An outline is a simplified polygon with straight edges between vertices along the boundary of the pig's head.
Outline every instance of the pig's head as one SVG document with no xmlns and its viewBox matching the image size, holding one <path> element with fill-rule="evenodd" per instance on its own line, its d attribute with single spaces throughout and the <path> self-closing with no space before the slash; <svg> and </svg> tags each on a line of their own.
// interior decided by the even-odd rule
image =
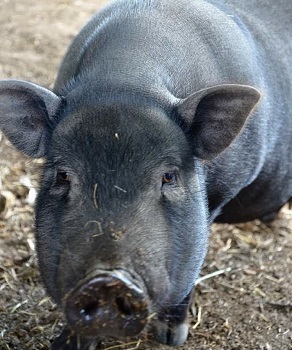
<svg viewBox="0 0 292 350">
<path fill-rule="evenodd" d="M 188 334 L 183 326 L 191 293 L 206 253 L 208 230 L 208 216 L 203 169 L 203 160 L 211 159 L 228 146 L 241 129 L 247 117 L 259 98 L 259 92 L 251 87 L 235 85 L 225 85 L 200 91 L 184 100 L 174 99 L 173 107 L 166 111 L 155 104 L 133 101 L 114 103 L 105 102 L 80 104 L 67 98 L 61 98 L 50 91 L 33 84 L 20 81 L 2 81 L 0 85 L 0 127 L 17 148 L 32 157 L 45 157 L 46 161 L 36 207 L 36 239 L 39 264 L 44 283 L 49 293 L 64 311 L 69 325 L 76 333 L 86 337 L 94 337 L 112 335 L 118 337 L 135 335 L 142 331 L 150 318 L 156 319 L 158 340 L 174 345 L 182 343 Z"/>
</svg>

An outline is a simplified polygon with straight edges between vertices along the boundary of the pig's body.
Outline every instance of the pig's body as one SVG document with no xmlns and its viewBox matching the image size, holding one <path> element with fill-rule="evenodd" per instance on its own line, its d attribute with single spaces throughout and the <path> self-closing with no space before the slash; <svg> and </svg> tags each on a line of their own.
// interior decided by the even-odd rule
<svg viewBox="0 0 292 350">
<path fill-rule="evenodd" d="M 212 1 L 160 0 L 146 1 L 120 0 L 110 5 L 95 16 L 74 40 L 63 62 L 53 92 L 29 83 L 17 81 L 0 82 L 0 126 L 17 148 L 32 156 L 47 158 L 36 214 L 37 245 L 40 267 L 46 287 L 51 295 L 63 308 L 71 328 L 83 337 L 67 337 L 69 333 L 65 331 L 55 344 L 55 349 L 77 349 L 77 338 L 82 350 L 90 345 L 92 337 L 135 335 L 143 329 L 150 313 L 156 315 L 156 336 L 159 341 L 173 345 L 184 342 L 187 335 L 186 316 L 192 289 L 205 255 L 208 235 L 208 223 L 215 220 L 233 222 L 267 217 L 280 209 L 292 197 L 292 120 L 291 116 L 292 102 L 292 42 L 292 3 L 288 1 Z"/>
<path fill-rule="evenodd" d="M 254 86 L 260 90 L 262 97 L 260 105 L 248 122 L 240 138 L 230 147 L 207 166 L 207 189 L 212 220 L 219 214 L 225 204 L 235 197 L 223 210 L 219 220 L 237 222 L 259 218 L 278 210 L 291 197 L 292 148 L 291 135 L 292 123 L 291 100 L 292 59 L 291 28 L 292 4 L 288 1 L 272 2 L 249 0 L 235 3 L 231 1 L 137 1 L 131 2 L 119 1 L 94 17 L 74 41 L 62 65 L 55 87 L 56 93 L 61 94 L 65 85 L 65 95 L 77 100 L 79 105 L 90 104 L 100 98 L 108 100 L 114 92 L 121 96 L 122 103 L 128 103 L 130 93 L 137 99 L 142 97 L 156 101 L 167 111 L 172 111 L 174 98 L 182 99 L 199 90 L 219 84 L 244 84 Z M 87 93 L 84 97 L 83 88 Z"/>
</svg>

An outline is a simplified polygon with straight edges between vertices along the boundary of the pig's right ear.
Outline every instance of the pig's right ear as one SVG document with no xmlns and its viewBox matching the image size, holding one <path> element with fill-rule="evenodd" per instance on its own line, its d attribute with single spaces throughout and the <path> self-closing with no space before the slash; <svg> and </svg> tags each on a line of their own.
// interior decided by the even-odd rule
<svg viewBox="0 0 292 350">
<path fill-rule="evenodd" d="M 46 155 L 47 145 L 56 122 L 56 115 L 62 104 L 62 99 L 51 91 L 42 87 L 28 82 L 16 80 L 4 80 L 0 82 L 0 128 L 15 147 L 29 156 L 36 158 L 45 157 Z"/>
</svg>

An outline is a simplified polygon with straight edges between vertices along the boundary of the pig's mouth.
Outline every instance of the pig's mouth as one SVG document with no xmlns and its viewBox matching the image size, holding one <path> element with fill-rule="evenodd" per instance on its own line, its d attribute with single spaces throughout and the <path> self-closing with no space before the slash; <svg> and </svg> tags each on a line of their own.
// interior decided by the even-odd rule
<svg viewBox="0 0 292 350">
<path fill-rule="evenodd" d="M 123 270 L 114 270 L 110 271 L 102 270 L 95 271 L 88 276 L 86 280 L 79 283 L 64 299 L 64 310 L 69 327 L 78 334 L 83 336 L 96 337 L 113 336 L 118 338 L 137 335 L 145 328 L 149 314 L 149 306 L 148 299 L 143 290 L 133 279 L 130 274 Z"/>
</svg>

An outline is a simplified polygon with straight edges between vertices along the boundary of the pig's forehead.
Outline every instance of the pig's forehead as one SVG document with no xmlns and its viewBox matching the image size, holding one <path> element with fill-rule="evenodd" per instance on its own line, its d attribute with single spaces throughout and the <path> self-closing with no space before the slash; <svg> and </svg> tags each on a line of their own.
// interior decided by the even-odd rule
<svg viewBox="0 0 292 350">
<path fill-rule="evenodd" d="M 153 174 L 158 175 L 174 167 L 187 169 L 192 162 L 190 149 L 183 132 L 175 123 L 156 112 L 149 116 L 142 113 L 135 114 L 116 111 L 113 115 L 106 112 L 99 114 L 93 113 L 84 115 L 80 113 L 64 118 L 53 134 L 51 156 L 55 163 L 60 167 L 88 177 L 88 181 L 99 181 L 103 176 L 116 184 L 121 183 L 122 188 L 129 186 L 128 182 L 122 185 L 123 178 L 140 178 L 147 182 Z"/>
<path fill-rule="evenodd" d="M 67 149 L 79 153 L 97 152 L 101 155 L 110 152 L 118 155 L 125 152 L 136 153 L 142 156 L 164 156 L 171 155 L 177 158 L 186 153 L 188 148 L 186 139 L 183 132 L 178 125 L 177 125 L 160 110 L 148 108 L 125 108 L 121 109 L 115 108 L 102 108 L 100 109 L 89 109 L 79 111 L 65 117 L 56 128 L 53 134 L 53 147 L 57 149 Z"/>
</svg>

